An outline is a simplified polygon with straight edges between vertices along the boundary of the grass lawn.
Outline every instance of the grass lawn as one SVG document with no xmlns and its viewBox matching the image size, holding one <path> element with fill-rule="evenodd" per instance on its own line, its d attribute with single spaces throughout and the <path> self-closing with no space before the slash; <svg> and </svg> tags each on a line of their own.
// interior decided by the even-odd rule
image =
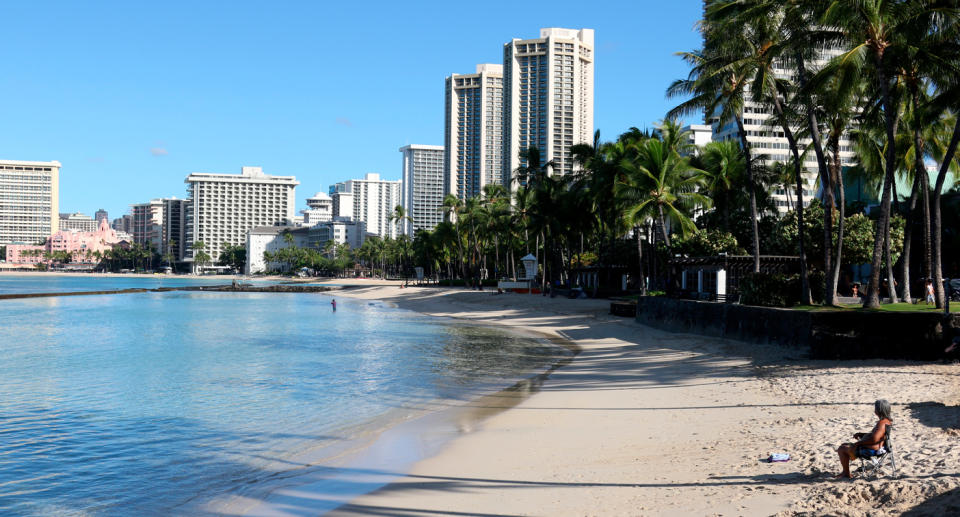
<svg viewBox="0 0 960 517">
<path fill-rule="evenodd" d="M 933 305 L 927 305 L 922 302 L 918 304 L 896 303 L 898 304 L 882 304 L 879 309 L 865 309 L 859 304 L 844 304 L 839 307 L 828 307 L 817 305 L 805 305 L 790 307 L 795 310 L 818 311 L 833 310 L 853 310 L 872 311 L 895 312 L 926 312 L 930 313 L 943 312 L 943 309 L 938 309 Z M 950 307 L 950 313 L 960 313 L 960 303 L 956 302 L 951 302 Z"/>
</svg>

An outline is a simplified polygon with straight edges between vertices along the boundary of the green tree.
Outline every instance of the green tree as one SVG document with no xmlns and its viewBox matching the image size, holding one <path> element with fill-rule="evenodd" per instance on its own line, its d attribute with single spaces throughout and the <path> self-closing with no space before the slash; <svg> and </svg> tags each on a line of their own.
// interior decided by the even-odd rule
<svg viewBox="0 0 960 517">
<path fill-rule="evenodd" d="M 210 255 L 206 253 L 206 244 L 202 241 L 195 241 L 191 247 L 194 253 L 194 262 L 196 265 L 198 272 L 202 272 L 203 268 L 210 263 L 211 259 Z"/>
<path fill-rule="evenodd" d="M 707 113 L 716 118 L 718 124 L 722 126 L 732 121 L 736 124 L 744 157 L 747 180 L 746 187 L 748 191 L 752 246 L 751 253 L 754 258 L 753 271 L 760 272 L 760 246 L 759 219 L 753 158 L 742 116 L 745 98 L 750 78 L 743 66 L 738 64 L 739 59 L 724 50 L 720 44 L 724 36 L 715 25 L 704 23 L 700 26 L 704 36 L 704 45 L 702 50 L 678 53 L 692 68 L 687 78 L 675 81 L 668 87 L 667 97 L 689 97 L 668 113 L 670 118 L 697 113 Z"/>
<path fill-rule="evenodd" d="M 217 263 L 222 266 L 228 266 L 238 271 L 242 272 L 245 270 L 246 262 L 246 247 L 242 245 L 233 245 L 224 241 L 221 246 L 221 252 Z"/>
<path fill-rule="evenodd" d="M 390 216 L 390 220 L 391 224 L 395 224 L 398 226 L 397 231 L 397 235 L 405 233 L 403 226 L 405 222 L 413 223 L 413 219 L 406 212 L 405 208 L 401 205 L 396 205 L 393 212 Z"/>
<path fill-rule="evenodd" d="M 637 159 L 625 165 L 625 177 L 618 186 L 620 196 L 629 202 L 626 213 L 628 218 L 635 219 L 641 212 L 658 221 L 658 230 L 667 249 L 671 247 L 667 226 L 668 220 L 675 225 L 683 236 L 695 230 L 696 226 L 690 214 L 694 208 L 711 206 L 711 200 L 697 191 L 703 184 L 702 171 L 691 166 L 688 158 L 682 157 L 673 149 L 668 148 L 664 141 L 657 139 L 648 139 L 639 146 Z"/>
<path fill-rule="evenodd" d="M 692 257 L 700 257 L 715 256 L 725 253 L 732 256 L 746 254 L 746 250 L 742 248 L 732 234 L 718 230 L 698 230 L 679 240 L 675 244 L 674 251 Z"/>
</svg>

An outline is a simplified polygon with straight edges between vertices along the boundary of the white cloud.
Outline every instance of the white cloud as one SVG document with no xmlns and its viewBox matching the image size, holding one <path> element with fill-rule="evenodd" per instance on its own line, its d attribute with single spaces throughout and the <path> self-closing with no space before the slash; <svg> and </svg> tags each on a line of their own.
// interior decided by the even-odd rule
<svg viewBox="0 0 960 517">
<path fill-rule="evenodd" d="M 165 156 L 169 154 L 168 150 L 162 147 L 154 147 L 150 149 L 150 151 L 151 155 L 156 156 Z"/>
</svg>

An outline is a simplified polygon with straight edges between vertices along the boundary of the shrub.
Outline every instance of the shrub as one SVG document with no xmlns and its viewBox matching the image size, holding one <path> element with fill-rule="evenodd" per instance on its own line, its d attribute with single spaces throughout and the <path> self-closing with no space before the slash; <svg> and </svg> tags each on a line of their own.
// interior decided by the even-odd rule
<svg viewBox="0 0 960 517">
<path fill-rule="evenodd" d="M 799 299 L 799 282 L 795 286 L 794 278 L 780 274 L 758 273 L 751 273 L 744 276 L 740 281 L 741 303 L 748 305 L 779 307 L 788 307 L 794 305 Z"/>
<path fill-rule="evenodd" d="M 811 294 L 814 303 L 821 304 L 825 301 L 826 277 L 825 272 L 817 270 L 809 271 L 809 282 Z"/>
<path fill-rule="evenodd" d="M 741 303 L 748 305 L 779 307 L 789 307 L 800 303 L 801 285 L 800 274 L 789 275 L 761 273 L 751 273 L 743 277 L 740 282 Z M 809 280 L 812 302 L 817 303 L 822 303 L 824 299 L 825 285 L 825 272 L 815 270 L 809 272 Z"/>
</svg>

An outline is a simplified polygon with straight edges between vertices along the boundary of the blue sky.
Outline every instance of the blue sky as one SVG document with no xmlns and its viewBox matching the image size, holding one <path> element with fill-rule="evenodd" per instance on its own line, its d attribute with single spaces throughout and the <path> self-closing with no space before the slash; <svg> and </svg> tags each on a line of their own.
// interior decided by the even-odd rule
<svg viewBox="0 0 960 517">
<path fill-rule="evenodd" d="M 409 143 L 442 145 L 444 78 L 451 73 L 471 73 L 480 62 L 502 62 L 502 44 L 513 38 L 536 38 L 541 27 L 593 28 L 596 32 L 595 123 L 605 141 L 632 127 L 651 127 L 674 103 L 663 96 L 670 81 L 685 76 L 688 70 L 673 53 L 700 45 L 694 26 L 701 12 L 702 0 L 598 2 L 580 2 L 225 2 L 3 2 L 4 40 L 0 53 L 5 72 L 0 79 L 0 159 L 61 161 L 61 212 L 107 210 L 112 218 L 126 212 L 130 204 L 160 197 L 185 197 L 184 177 L 191 172 L 239 172 L 241 165 L 262 166 L 267 174 L 296 175 L 298 210 L 306 197 L 330 184 L 377 171 L 386 179 L 400 179 L 401 157 L 398 148 Z"/>
</svg>

